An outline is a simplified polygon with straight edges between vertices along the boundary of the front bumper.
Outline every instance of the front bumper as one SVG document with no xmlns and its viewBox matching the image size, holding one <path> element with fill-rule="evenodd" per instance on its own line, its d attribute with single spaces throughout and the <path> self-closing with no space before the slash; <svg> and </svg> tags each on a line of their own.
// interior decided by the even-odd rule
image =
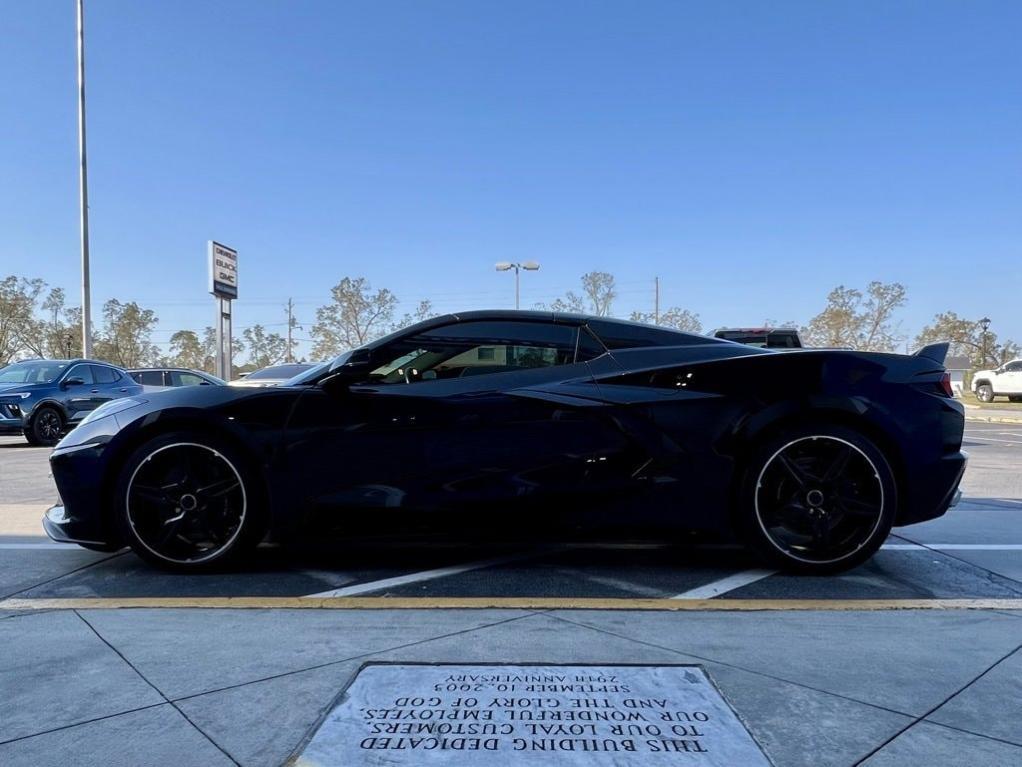
<svg viewBox="0 0 1022 767">
<path fill-rule="evenodd" d="M 114 548 L 115 544 L 98 538 L 96 526 L 70 516 L 64 506 L 59 504 L 50 508 L 45 514 L 42 520 L 44 531 L 54 541 L 64 543 L 71 543 L 96 547 Z"/>
<path fill-rule="evenodd" d="M 72 446 L 63 449 L 59 447 L 50 455 L 50 464 L 54 481 L 61 501 L 44 515 L 43 528 L 54 541 L 79 543 L 93 546 L 107 546 L 116 544 L 116 536 L 108 522 L 109 515 L 105 513 L 103 479 L 105 466 L 102 456 L 104 446 L 92 444 Z"/>
</svg>

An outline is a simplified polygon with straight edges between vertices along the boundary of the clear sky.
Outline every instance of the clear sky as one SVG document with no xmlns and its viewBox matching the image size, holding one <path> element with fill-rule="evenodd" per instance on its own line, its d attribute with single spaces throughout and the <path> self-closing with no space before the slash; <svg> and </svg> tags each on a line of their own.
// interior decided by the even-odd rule
<svg viewBox="0 0 1022 767">
<path fill-rule="evenodd" d="M 513 276 L 493 271 L 495 260 L 538 260 L 542 270 L 522 276 L 523 306 L 556 298 L 591 268 L 614 272 L 621 287 L 615 313 L 652 308 L 654 275 L 662 277 L 662 306 L 677 304 L 699 313 L 708 328 L 773 319 L 807 322 L 837 283 L 860 286 L 874 279 L 905 282 L 910 303 L 900 316 L 912 335 L 939 310 L 993 318 L 993 330 L 1022 341 L 1022 3 L 971 1 L 744 2 L 386 1 L 330 2 L 86 0 L 89 163 L 95 317 L 104 299 L 137 300 L 159 313 L 161 343 L 176 329 L 212 324 L 212 300 L 206 293 L 205 241 L 214 238 L 240 251 L 241 300 L 236 303 L 236 328 L 259 322 L 283 330 L 283 303 L 294 296 L 306 338 L 316 310 L 342 275 L 362 275 L 395 292 L 406 306 L 430 297 L 439 310 L 513 305 Z M 39 276 L 78 295 L 78 228 L 74 1 L 0 0 L 0 272 Z"/>
</svg>

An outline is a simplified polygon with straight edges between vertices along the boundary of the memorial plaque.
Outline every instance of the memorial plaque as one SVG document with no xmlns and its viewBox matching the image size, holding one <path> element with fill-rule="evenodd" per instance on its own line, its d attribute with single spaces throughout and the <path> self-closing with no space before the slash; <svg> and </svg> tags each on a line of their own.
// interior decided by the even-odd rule
<svg viewBox="0 0 1022 767">
<path fill-rule="evenodd" d="M 694 765 L 704 767 L 769 767 L 768 760 L 700 666 L 478 665 L 372 664 L 364 666 L 290 764 L 300 767 L 353 767 L 357 765 L 615 765 Z"/>
</svg>

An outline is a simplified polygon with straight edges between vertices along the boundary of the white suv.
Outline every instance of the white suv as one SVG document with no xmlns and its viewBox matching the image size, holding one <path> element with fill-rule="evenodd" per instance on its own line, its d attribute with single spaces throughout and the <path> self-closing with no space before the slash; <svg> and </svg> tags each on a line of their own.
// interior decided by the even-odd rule
<svg viewBox="0 0 1022 767">
<path fill-rule="evenodd" d="M 981 402 L 992 402 L 996 396 L 1006 395 L 1010 401 L 1017 402 L 1022 401 L 1022 358 L 1007 363 L 994 370 L 980 370 L 974 374 L 972 382 L 972 389 Z"/>
</svg>

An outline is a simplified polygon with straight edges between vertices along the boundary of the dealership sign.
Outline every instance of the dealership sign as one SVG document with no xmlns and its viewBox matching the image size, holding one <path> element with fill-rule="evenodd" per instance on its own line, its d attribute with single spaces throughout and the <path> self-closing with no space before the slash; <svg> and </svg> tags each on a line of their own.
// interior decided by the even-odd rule
<svg viewBox="0 0 1022 767">
<path fill-rule="evenodd" d="M 230 300 L 238 298 L 238 252 L 214 241 L 209 241 L 208 245 L 209 257 L 210 293 L 220 298 Z"/>
<path fill-rule="evenodd" d="M 518 767 L 645 767 L 652 764 L 697 767 L 769 767 L 769 761 L 702 668 L 692 665 L 469 665 L 372 663 L 364 666 L 288 764 L 292 767 L 354 767 L 358 766 L 423 767 L 457 764 L 467 767 Z"/>
</svg>

